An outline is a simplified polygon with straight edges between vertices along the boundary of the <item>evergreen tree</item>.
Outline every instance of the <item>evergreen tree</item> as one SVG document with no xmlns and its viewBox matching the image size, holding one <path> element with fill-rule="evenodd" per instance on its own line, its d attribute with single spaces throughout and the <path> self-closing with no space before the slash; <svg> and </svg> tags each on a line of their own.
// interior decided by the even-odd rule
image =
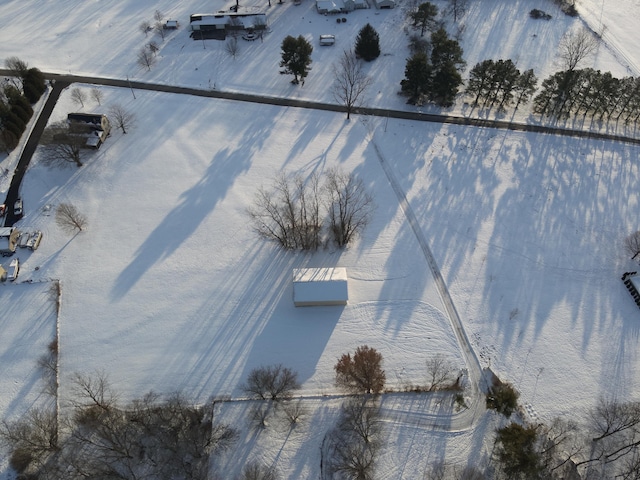
<svg viewBox="0 0 640 480">
<path fill-rule="evenodd" d="M 463 83 L 461 75 L 453 63 L 448 62 L 435 72 L 431 86 L 430 99 L 440 106 L 449 107 L 453 105 L 459 86 Z"/>
<path fill-rule="evenodd" d="M 356 56 L 366 61 L 371 61 L 375 59 L 380 55 L 379 36 L 376 30 L 368 23 L 360 30 L 356 39 L 355 49 L 354 49 Z"/>
<path fill-rule="evenodd" d="M 475 65 L 471 70 L 466 90 L 467 94 L 475 96 L 473 103 L 473 105 L 477 105 L 481 99 L 486 99 L 491 91 L 490 86 L 492 73 L 494 69 L 494 60 L 485 60 Z"/>
<path fill-rule="evenodd" d="M 536 448 L 537 436 L 537 432 L 535 427 L 524 427 L 515 423 L 511 424 L 498 430 L 496 441 L 496 456 L 500 465 L 507 478 L 521 478 L 532 479 L 541 478 L 541 474 L 543 470 L 540 455 Z"/>
<path fill-rule="evenodd" d="M 46 89 L 45 80 L 41 71 L 36 68 L 31 68 L 27 70 L 22 78 L 24 95 L 31 104 L 36 103 L 45 91 Z"/>
<path fill-rule="evenodd" d="M 431 40 L 432 49 L 431 56 L 431 62 L 435 69 L 438 69 L 448 63 L 452 63 L 457 68 L 462 68 L 465 64 L 463 57 L 463 51 L 458 41 L 451 39 L 443 28 L 441 28 L 431 34 Z"/>
<path fill-rule="evenodd" d="M 527 103 L 535 92 L 538 80 L 534 73 L 533 69 L 529 69 L 521 74 L 516 83 L 514 91 L 516 96 L 516 99 L 515 110 L 523 103 Z"/>
<path fill-rule="evenodd" d="M 401 89 L 403 93 L 409 97 L 408 103 L 414 103 L 419 102 L 424 95 L 430 90 L 433 70 L 428 60 L 427 55 L 423 52 L 416 52 L 413 56 L 408 59 L 405 69 L 405 78 L 401 82 Z"/>
<path fill-rule="evenodd" d="M 282 50 L 282 60 L 279 65 L 284 68 L 284 73 L 294 75 L 293 84 L 304 83 L 306 77 L 310 69 L 310 64 L 312 63 L 311 54 L 313 50 L 312 45 L 301 35 L 296 38 L 292 36 L 288 36 L 283 40 L 281 48 Z"/>
<path fill-rule="evenodd" d="M 458 87 L 463 84 L 460 70 L 465 64 L 462 56 L 464 52 L 456 40 L 449 38 L 445 30 L 442 28 L 432 33 L 431 38 L 432 49 L 431 54 L 431 62 L 433 70 L 433 74 L 430 91 L 430 100 L 434 101 L 441 106 L 451 106 L 453 103 L 458 92 Z"/>
<path fill-rule="evenodd" d="M 424 36 L 425 30 L 432 30 L 435 26 L 435 19 L 438 14 L 438 7 L 428 2 L 426 2 L 419 5 L 416 11 L 411 13 L 410 16 L 414 23 L 414 26 L 419 27 L 421 31 L 421 36 Z"/>
</svg>

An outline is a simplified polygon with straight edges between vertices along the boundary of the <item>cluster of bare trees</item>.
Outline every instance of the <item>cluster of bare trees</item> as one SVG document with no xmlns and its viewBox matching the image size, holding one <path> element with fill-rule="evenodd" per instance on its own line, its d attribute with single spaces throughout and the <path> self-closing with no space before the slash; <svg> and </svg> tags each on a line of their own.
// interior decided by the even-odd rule
<svg viewBox="0 0 640 480">
<path fill-rule="evenodd" d="M 296 372 L 280 364 L 269 366 L 262 366 L 251 370 L 242 389 L 247 393 L 260 399 L 280 400 L 290 398 L 295 390 L 299 389 L 300 385 L 297 380 L 297 372 Z"/>
<path fill-rule="evenodd" d="M 75 393 L 71 414 L 57 420 L 54 411 L 39 409 L 33 410 L 20 421 L 13 423 L 4 423 L 0 428 L 1 438 L 12 450 L 11 465 L 26 478 L 59 479 L 111 478 L 134 479 L 148 478 L 167 479 L 180 478 L 189 479 L 208 479 L 211 453 L 230 447 L 237 433 L 226 425 L 212 423 L 212 406 L 198 407 L 192 405 L 179 393 L 162 398 L 152 393 L 123 406 L 103 375 L 88 377 L 78 375 L 74 380 Z"/>
<path fill-rule="evenodd" d="M 367 225 L 375 207 L 372 196 L 368 192 L 363 182 L 351 173 L 348 174 L 336 169 L 325 172 L 325 180 L 322 185 L 318 174 L 313 174 L 306 180 L 299 175 L 289 177 L 284 173 L 275 179 L 271 189 L 259 188 L 252 207 L 247 210 L 255 231 L 261 236 L 277 242 L 285 249 L 316 250 L 330 239 L 339 247 L 344 247 L 356 237 Z M 328 233 L 328 239 L 322 236 Z M 325 228 L 325 217 L 328 223 Z"/>
<path fill-rule="evenodd" d="M 96 102 L 100 106 L 104 98 L 104 93 L 101 89 L 97 88 L 90 88 L 88 95 L 86 90 L 82 88 L 78 87 L 74 87 L 70 92 L 70 96 L 73 102 L 82 108 L 86 105 L 85 104 L 89 98 Z"/>
<path fill-rule="evenodd" d="M 376 458 L 382 445 L 382 429 L 379 406 L 376 398 L 368 396 L 355 396 L 345 401 L 337 426 L 326 435 L 322 454 L 323 458 L 323 478 L 365 480 L 370 480 L 374 478 Z"/>
<path fill-rule="evenodd" d="M 139 29 L 147 38 L 150 33 L 155 33 L 163 41 L 165 40 L 167 31 L 163 22 L 165 15 L 159 10 L 155 10 L 154 15 L 153 22 L 148 21 L 144 21 L 140 24 Z M 160 48 L 157 42 L 153 40 L 151 40 L 140 49 L 138 53 L 137 60 L 138 65 L 149 70 L 154 66 L 157 60 L 156 55 Z"/>
</svg>

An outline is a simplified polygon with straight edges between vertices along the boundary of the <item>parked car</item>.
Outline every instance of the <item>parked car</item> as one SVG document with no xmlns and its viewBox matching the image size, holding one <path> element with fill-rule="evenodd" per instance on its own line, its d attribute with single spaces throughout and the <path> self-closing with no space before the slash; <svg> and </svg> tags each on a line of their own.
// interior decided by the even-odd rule
<svg viewBox="0 0 640 480">
<path fill-rule="evenodd" d="M 17 218 L 22 218 L 23 214 L 23 203 L 21 198 L 19 198 L 15 201 L 14 206 L 14 216 Z"/>
<path fill-rule="evenodd" d="M 10 262 L 8 272 L 8 280 L 13 281 L 17 279 L 19 272 L 19 259 L 16 258 Z"/>
<path fill-rule="evenodd" d="M 34 231 L 30 236 L 28 240 L 26 245 L 28 249 L 35 250 L 38 248 L 41 241 L 42 237 L 43 236 L 41 231 Z"/>
<path fill-rule="evenodd" d="M 30 239 L 30 233 L 28 232 L 22 232 L 18 238 L 17 246 L 21 248 L 26 248 Z"/>
</svg>

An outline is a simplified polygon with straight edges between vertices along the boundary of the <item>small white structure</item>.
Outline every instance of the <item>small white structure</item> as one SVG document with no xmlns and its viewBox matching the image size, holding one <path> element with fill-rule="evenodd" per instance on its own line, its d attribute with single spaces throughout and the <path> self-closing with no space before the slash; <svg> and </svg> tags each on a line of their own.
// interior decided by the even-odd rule
<svg viewBox="0 0 640 480">
<path fill-rule="evenodd" d="M 348 287 L 347 272 L 345 268 L 306 268 L 306 269 L 293 269 L 293 297 L 295 307 L 307 306 L 346 305 L 348 300 Z"/>
<path fill-rule="evenodd" d="M 335 36 L 330 34 L 321 34 L 319 37 L 319 44 L 322 46 L 330 46 L 335 44 Z"/>
</svg>

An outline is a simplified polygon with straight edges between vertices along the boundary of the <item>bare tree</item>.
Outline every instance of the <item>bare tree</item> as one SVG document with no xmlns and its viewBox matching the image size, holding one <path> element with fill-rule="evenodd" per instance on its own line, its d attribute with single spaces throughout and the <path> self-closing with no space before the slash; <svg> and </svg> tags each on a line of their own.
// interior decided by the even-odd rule
<svg viewBox="0 0 640 480">
<path fill-rule="evenodd" d="M 41 371 L 42 378 L 45 385 L 45 393 L 46 393 L 54 397 L 57 395 L 58 377 L 58 341 L 56 339 L 49 344 L 48 351 L 38 359 L 38 366 Z"/>
<path fill-rule="evenodd" d="M 91 98 L 99 104 L 100 106 L 104 98 L 104 93 L 101 89 L 97 88 L 92 88 L 90 91 Z"/>
<path fill-rule="evenodd" d="M 165 16 L 160 10 L 155 10 L 154 15 L 154 20 L 157 22 L 161 22 L 164 20 Z"/>
<path fill-rule="evenodd" d="M 338 427 L 343 433 L 356 438 L 356 439 L 370 445 L 375 444 L 376 448 L 379 441 L 382 429 L 379 407 L 371 398 L 357 396 L 346 400 L 342 407 L 342 411 Z"/>
<path fill-rule="evenodd" d="M 225 49 L 226 53 L 234 59 L 235 59 L 239 51 L 239 47 L 237 38 L 232 36 L 228 38 L 225 44 Z"/>
<path fill-rule="evenodd" d="M 247 210 L 255 231 L 262 237 L 276 241 L 285 249 L 315 250 L 320 246 L 321 240 L 322 223 L 320 217 L 320 191 L 318 175 L 312 174 L 306 182 L 301 176 L 296 176 L 291 179 L 287 177 L 286 173 L 283 173 L 274 180 L 274 184 L 271 190 L 260 188 L 256 195 L 253 206 Z"/>
<path fill-rule="evenodd" d="M 361 62 L 356 56 L 354 52 L 345 50 L 340 57 L 337 63 L 333 65 L 334 83 L 332 89 L 333 97 L 339 102 L 345 106 L 347 113 L 347 119 L 350 119 L 350 115 L 357 107 L 361 106 L 364 99 L 364 94 L 371 84 L 371 78 L 366 75 L 362 69 Z"/>
<path fill-rule="evenodd" d="M 331 478 L 339 478 L 365 480 L 373 479 L 376 457 L 381 445 L 378 412 L 378 406 L 368 405 L 365 399 L 351 399 L 343 408 L 342 414 L 337 427 L 328 434 L 328 452 L 329 460 L 328 465 L 330 472 Z"/>
<path fill-rule="evenodd" d="M 150 71 L 151 67 L 155 65 L 156 61 L 155 55 L 145 46 L 141 48 L 142 49 L 138 52 L 137 61 L 139 66 L 147 68 L 148 71 Z"/>
<path fill-rule="evenodd" d="M 56 210 L 56 214 L 55 219 L 58 226 L 65 231 L 71 233 L 83 231 L 86 227 L 87 223 L 86 217 L 80 213 L 74 205 L 66 203 L 61 203 Z"/>
<path fill-rule="evenodd" d="M 427 360 L 426 364 L 429 384 L 429 391 L 433 391 L 450 385 L 453 380 L 454 365 L 442 355 L 438 354 Z"/>
<path fill-rule="evenodd" d="M 23 91 L 23 84 L 22 80 L 26 75 L 29 68 L 27 63 L 16 56 L 12 56 L 5 59 L 5 68 L 11 72 L 11 76 L 9 79 L 9 83 L 15 86 L 19 91 Z"/>
<path fill-rule="evenodd" d="M 87 96 L 84 90 L 80 88 L 76 87 L 71 90 L 70 95 L 73 102 L 81 107 L 84 107 L 84 102 L 86 101 L 87 97 Z"/>
<path fill-rule="evenodd" d="M 51 409 L 41 409 L 37 408 L 28 411 L 20 420 L 12 423 L 4 421 L 0 425 L 0 442 L 12 450 L 10 461 L 13 468 L 19 472 L 33 472 L 44 467 L 50 455 L 59 449 L 58 440 L 58 431 L 55 411 Z"/>
<path fill-rule="evenodd" d="M 135 124 L 135 115 L 119 104 L 115 104 L 109 108 L 109 116 L 110 120 L 116 128 L 120 128 L 123 134 L 127 134 L 127 129 L 132 128 Z"/>
<path fill-rule="evenodd" d="M 385 372 L 382 368 L 382 355 L 374 349 L 364 345 L 357 348 L 353 356 L 347 353 L 341 356 L 334 368 L 336 372 L 336 385 L 344 388 L 354 393 L 378 394 L 383 391 L 386 378 Z"/>
<path fill-rule="evenodd" d="M 280 410 L 289 423 L 292 427 L 299 423 L 308 413 L 302 401 L 303 400 L 285 400 L 281 405 Z"/>
<path fill-rule="evenodd" d="M 139 26 L 139 30 L 147 36 L 148 34 L 152 29 L 151 23 L 150 22 L 145 20 Z"/>
<path fill-rule="evenodd" d="M 565 69 L 569 71 L 575 70 L 579 64 L 593 53 L 596 49 L 598 45 L 598 39 L 587 29 L 584 27 L 577 31 L 564 36 L 560 42 L 559 47 L 559 55 Z"/>
<path fill-rule="evenodd" d="M 151 53 L 155 56 L 157 56 L 157 52 L 158 52 L 160 48 L 156 42 L 154 41 L 150 41 L 146 46 Z"/>
<path fill-rule="evenodd" d="M 631 257 L 634 261 L 640 254 L 640 231 L 637 231 L 626 237 L 625 242 L 624 241 L 625 250 Z"/>
<path fill-rule="evenodd" d="M 466 12 L 467 8 L 467 0 L 448 0 L 448 11 L 453 17 L 454 22 L 456 22 L 463 17 Z"/>
<path fill-rule="evenodd" d="M 276 469 L 273 467 L 268 466 L 254 461 L 248 464 L 244 467 L 240 476 L 238 480 L 278 480 L 279 476 Z"/>
<path fill-rule="evenodd" d="M 84 149 L 87 139 L 83 132 L 71 132 L 69 125 L 65 122 L 60 122 L 47 127 L 43 133 L 41 141 L 45 155 L 43 157 L 43 161 L 49 165 L 60 166 L 66 165 L 70 163 L 80 167 L 83 165 L 82 160 Z M 89 134 L 88 129 L 86 134 Z"/>
<path fill-rule="evenodd" d="M 164 24 L 160 21 L 159 21 L 154 24 L 153 28 L 154 32 L 158 34 L 161 38 L 163 42 L 164 41 L 166 37 L 166 32 Z"/>
<path fill-rule="evenodd" d="M 254 368 L 249 374 L 246 383 L 243 388 L 246 393 L 254 395 L 262 399 L 278 400 L 291 397 L 293 391 L 301 387 L 297 380 L 297 372 L 291 370 L 281 364 L 271 366 Z"/>
<path fill-rule="evenodd" d="M 548 425 L 540 424 L 539 428 L 537 449 L 540 453 L 540 457 L 544 468 L 550 475 L 554 475 L 559 472 L 563 472 L 568 467 L 570 467 L 577 458 L 582 457 L 585 452 L 586 443 L 577 423 L 573 421 L 560 418 L 555 418 Z"/>
<path fill-rule="evenodd" d="M 369 222 L 375 208 L 373 197 L 368 193 L 362 180 L 355 177 L 354 173 L 345 173 L 338 169 L 333 169 L 328 171 L 326 175 L 327 179 L 325 186 L 328 198 L 329 228 L 334 241 L 339 247 L 343 247 L 350 243 L 357 235 L 361 233 Z"/>
</svg>

